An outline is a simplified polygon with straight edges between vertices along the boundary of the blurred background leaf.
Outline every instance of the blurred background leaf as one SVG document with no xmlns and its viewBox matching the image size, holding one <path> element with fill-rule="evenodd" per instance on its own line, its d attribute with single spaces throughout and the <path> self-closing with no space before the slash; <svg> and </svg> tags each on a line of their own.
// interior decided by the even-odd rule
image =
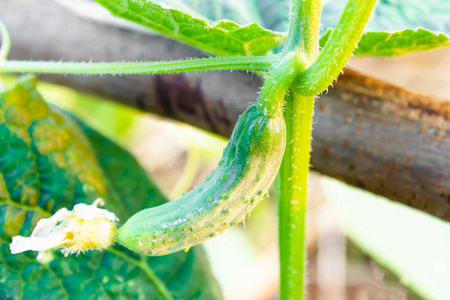
<svg viewBox="0 0 450 300">
<path fill-rule="evenodd" d="M 44 260 L 37 261 L 33 252 L 10 255 L 9 244 L 12 236 L 19 235 L 29 236 L 37 221 L 41 218 L 50 216 L 61 207 L 71 208 L 78 203 L 90 203 L 98 197 L 105 198 L 107 208 L 116 213 L 122 222 L 141 209 L 165 203 L 165 198 L 132 156 L 123 149 L 79 121 L 74 121 L 54 106 L 46 104 L 35 88 L 35 78 L 23 77 L 11 88 L 0 95 L 0 200 L 1 245 L 0 256 L 0 294 L 2 298 L 53 298 L 64 299 L 82 297 L 88 299 L 107 299 L 117 297 L 148 297 L 156 299 L 203 299 L 220 298 L 220 292 L 199 246 L 188 253 L 180 252 L 162 257 L 147 257 L 137 255 L 120 246 L 112 247 L 102 252 L 91 252 L 65 258 L 58 252 L 47 254 Z"/>
<path fill-rule="evenodd" d="M 431 0 L 427 1 L 413 0 L 379 0 L 365 30 L 368 31 L 396 31 L 406 29 L 413 29 L 422 28 L 434 31 L 438 31 L 450 36 L 450 1 L 444 0 Z M 283 32 L 287 31 L 287 27 L 288 21 L 286 17 L 289 13 L 289 1 L 261 0 L 256 0 L 265 26 L 270 29 Z M 322 16 L 321 20 L 323 32 L 328 28 L 333 28 L 337 23 L 347 3 L 347 0 L 324 0 L 322 3 Z"/>
<path fill-rule="evenodd" d="M 253 23 L 257 23 L 263 26 L 261 17 L 258 12 L 257 0 L 251 0 L 244 1 L 236 0 L 217 0 L 213 1 L 209 0 L 156 0 L 152 2 L 173 7 L 181 10 L 190 14 L 190 15 L 204 19 L 208 21 L 208 23 L 213 23 L 223 19 L 231 20 L 242 25 Z"/>
</svg>

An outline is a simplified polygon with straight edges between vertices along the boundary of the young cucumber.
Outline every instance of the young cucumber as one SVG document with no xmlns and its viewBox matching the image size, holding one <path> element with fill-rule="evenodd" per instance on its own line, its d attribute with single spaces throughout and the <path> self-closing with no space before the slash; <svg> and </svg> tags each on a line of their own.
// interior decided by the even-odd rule
<svg viewBox="0 0 450 300">
<path fill-rule="evenodd" d="M 164 255 L 181 250 L 186 250 L 209 239 L 244 220 L 246 216 L 262 198 L 268 195 L 268 190 L 276 175 L 281 163 L 286 142 L 286 130 L 284 118 L 281 113 L 274 116 L 267 116 L 258 110 L 256 106 L 251 106 L 240 117 L 233 132 L 219 165 L 201 185 L 171 202 L 152 208 L 141 211 L 130 218 L 117 232 L 116 241 L 134 251 L 147 255 Z"/>
</svg>

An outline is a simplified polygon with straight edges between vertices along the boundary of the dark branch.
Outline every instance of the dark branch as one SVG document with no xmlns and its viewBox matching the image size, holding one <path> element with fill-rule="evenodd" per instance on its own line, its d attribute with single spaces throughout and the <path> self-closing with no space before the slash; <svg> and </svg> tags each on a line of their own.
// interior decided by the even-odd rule
<svg viewBox="0 0 450 300">
<path fill-rule="evenodd" d="M 450 220 L 450 103 L 434 97 L 419 94 L 347 70 L 332 90 L 321 98 L 316 105 L 313 136 L 312 168 L 322 173 L 429 213 L 445 220 Z M 113 27 L 76 17 L 52 1 L 44 0 L 0 0 L 1 5 L 0 16 L 10 30 L 13 44 L 11 59 L 83 61 L 163 60 L 203 56 L 197 50 L 157 36 L 152 36 Z M 255 98 L 261 82 L 258 77 L 236 72 L 212 72 L 184 75 L 126 76 L 120 77 L 42 76 L 43 79 L 106 97 L 124 104 L 182 121 L 228 137 L 237 118 Z"/>
</svg>

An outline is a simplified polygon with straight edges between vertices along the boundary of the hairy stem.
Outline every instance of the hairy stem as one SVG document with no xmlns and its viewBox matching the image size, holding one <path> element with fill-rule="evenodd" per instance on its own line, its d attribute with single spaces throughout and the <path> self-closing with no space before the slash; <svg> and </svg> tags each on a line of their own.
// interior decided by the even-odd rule
<svg viewBox="0 0 450 300">
<path fill-rule="evenodd" d="M 281 167 L 276 182 L 277 196 L 279 203 L 279 238 L 281 283 L 280 288 L 280 300 L 295 299 L 304 299 L 306 283 L 306 266 L 307 262 L 306 251 L 305 225 L 306 207 L 306 185 L 309 168 L 312 115 L 313 111 L 314 97 L 302 97 L 295 90 L 291 89 L 291 93 L 287 99 L 284 113 L 287 129 L 287 144 Z M 319 37 L 321 0 L 292 0 L 289 30 L 285 52 L 293 51 L 306 62 L 303 66 L 302 71 L 317 58 L 319 51 Z"/>
<path fill-rule="evenodd" d="M 364 28 L 369 18 L 376 1 L 377 0 L 350 0 L 347 5 L 337 25 L 334 29 L 325 46 L 313 64 L 300 75 L 297 82 L 298 91 L 305 96 L 314 96 L 326 89 L 340 73 L 351 56 L 362 34 Z"/>
<path fill-rule="evenodd" d="M 313 112 L 314 98 L 301 96 L 292 91 L 290 96 L 286 100 L 286 109 L 284 113 L 287 127 L 287 143 L 285 153 L 276 183 L 277 193 L 280 198 L 279 203 L 279 226 L 281 277 L 280 299 L 303 299 L 306 285 L 306 259 L 307 261 L 305 226 L 307 188 L 307 177 L 309 168 L 311 133 L 311 125 Z"/>
<path fill-rule="evenodd" d="M 216 57 L 181 60 L 150 62 L 135 62 L 113 63 L 87 63 L 65 62 L 23 61 L 10 61 L 0 62 L 0 69 L 2 73 L 24 73 L 28 72 L 37 73 L 76 74 L 103 75 L 110 74 L 114 75 L 125 74 L 150 74 L 173 73 L 200 71 L 227 70 L 262 71 L 268 71 L 272 65 L 280 58 L 275 55 L 269 56 L 228 57 Z"/>
<path fill-rule="evenodd" d="M 294 0 L 291 4 L 290 19 L 288 36 L 284 51 L 296 51 L 304 53 L 311 63 L 317 56 L 319 51 L 319 40 L 321 5 L 321 0 Z"/>
</svg>

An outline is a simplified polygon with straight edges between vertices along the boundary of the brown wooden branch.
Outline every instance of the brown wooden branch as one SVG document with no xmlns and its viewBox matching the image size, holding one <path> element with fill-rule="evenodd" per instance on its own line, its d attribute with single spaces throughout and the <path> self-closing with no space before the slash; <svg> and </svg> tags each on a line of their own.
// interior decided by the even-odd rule
<svg viewBox="0 0 450 300">
<path fill-rule="evenodd" d="M 313 169 L 351 184 L 416 208 L 445 220 L 450 220 L 450 103 L 438 98 L 420 94 L 373 79 L 347 69 L 335 86 L 317 102 L 315 111 L 311 162 Z M 0 0 L 0 18 L 4 21 L 11 33 L 13 45 L 10 59 L 82 61 L 130 61 L 162 60 L 203 56 L 198 51 L 164 38 L 130 31 L 78 18 L 50 0 Z M 182 121 L 225 136 L 229 136 L 237 118 L 256 97 L 261 82 L 258 77 L 239 72 L 212 72 L 177 75 L 133 76 L 41 76 L 46 80 L 105 97 L 144 110 Z"/>
</svg>

